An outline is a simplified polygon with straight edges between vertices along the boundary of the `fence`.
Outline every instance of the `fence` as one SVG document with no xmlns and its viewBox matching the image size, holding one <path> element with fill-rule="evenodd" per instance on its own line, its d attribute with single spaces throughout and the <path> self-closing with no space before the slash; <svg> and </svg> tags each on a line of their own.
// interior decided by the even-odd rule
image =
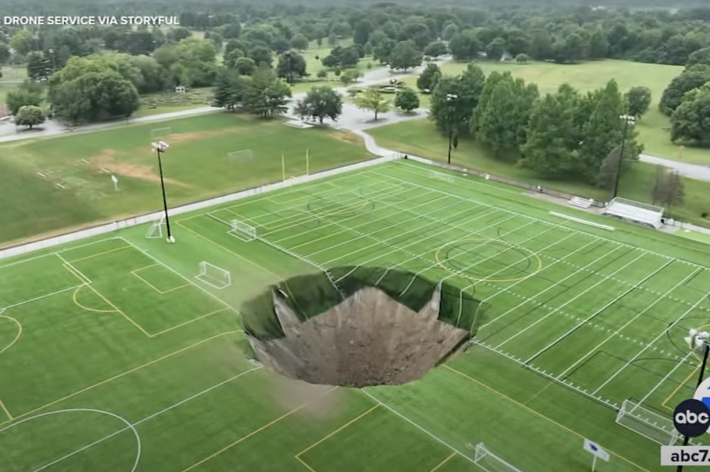
<svg viewBox="0 0 710 472">
<path fill-rule="evenodd" d="M 296 184 L 308 182 L 392 161 L 400 157 L 399 153 L 390 155 L 313 174 L 290 178 L 286 181 L 268 184 L 258 187 L 178 207 L 169 209 L 168 214 L 172 216 L 187 213 L 225 203 L 246 198 L 289 187 Z M 0 251 L 0 259 L 7 258 L 50 247 L 68 243 L 74 241 L 112 232 L 122 229 L 158 220 L 164 217 L 164 213 L 160 211 L 114 222 L 22 245 L 11 247 Z"/>
</svg>

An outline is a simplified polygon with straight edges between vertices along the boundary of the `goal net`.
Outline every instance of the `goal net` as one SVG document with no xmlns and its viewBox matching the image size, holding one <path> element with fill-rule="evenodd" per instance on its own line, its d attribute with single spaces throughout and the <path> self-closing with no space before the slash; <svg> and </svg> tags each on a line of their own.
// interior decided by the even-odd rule
<svg viewBox="0 0 710 472">
<path fill-rule="evenodd" d="M 521 470 L 513 466 L 488 450 L 484 444 L 485 443 L 479 443 L 474 448 L 475 452 L 474 463 L 488 472 L 522 472 Z M 470 444 L 469 448 L 473 448 Z"/>
<path fill-rule="evenodd" d="M 221 290 L 230 286 L 231 284 L 231 276 L 230 272 L 226 270 L 204 261 L 199 263 L 199 273 L 195 278 L 216 289 Z"/>
<path fill-rule="evenodd" d="M 233 219 L 230 224 L 231 229 L 228 233 L 242 240 L 247 242 L 255 240 L 257 238 L 256 229 L 255 227 L 241 221 Z"/>
<path fill-rule="evenodd" d="M 628 399 L 623 401 L 616 418 L 616 423 L 629 429 L 661 445 L 672 445 L 676 444 L 681 435 L 675 428 L 672 419 L 643 406 L 639 403 Z"/>
<path fill-rule="evenodd" d="M 172 135 L 172 127 L 162 127 L 158 128 L 151 129 L 150 136 L 151 142 L 161 141 L 165 141 L 168 136 Z"/>
<path fill-rule="evenodd" d="M 165 219 L 164 217 L 159 220 L 152 223 L 150 226 L 146 235 L 146 238 L 151 239 L 163 238 L 163 228 L 165 225 Z"/>
<path fill-rule="evenodd" d="M 244 163 L 252 161 L 254 156 L 253 152 L 250 148 L 245 150 L 241 150 L 227 153 L 228 162 L 234 164 Z"/>
<path fill-rule="evenodd" d="M 454 177 L 448 174 L 435 171 L 430 171 L 430 177 L 431 177 L 435 179 L 451 183 L 455 182 L 454 181 Z"/>
</svg>

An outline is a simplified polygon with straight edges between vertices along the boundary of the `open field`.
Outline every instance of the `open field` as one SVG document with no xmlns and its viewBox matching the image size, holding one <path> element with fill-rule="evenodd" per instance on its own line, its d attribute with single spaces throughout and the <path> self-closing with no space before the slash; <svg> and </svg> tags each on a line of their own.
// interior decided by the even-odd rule
<svg viewBox="0 0 710 472">
<path fill-rule="evenodd" d="M 284 156 L 286 177 L 305 174 L 307 151 L 311 172 L 340 166 L 369 158 L 368 154 L 355 137 L 347 133 L 321 129 L 298 130 L 286 126 L 279 120 L 268 122 L 232 114 L 220 113 L 150 124 L 125 126 L 103 131 L 0 145 L 0 185 L 4 190 L 0 199 L 0 243 L 65 230 L 69 228 L 161 209 L 157 159 L 150 146 L 152 129 L 170 127 L 171 135 L 163 138 L 172 145 L 164 158 L 164 170 L 169 203 L 173 206 L 239 190 L 282 179 L 281 155 Z M 227 154 L 243 150 L 252 150 L 252 158 L 229 158 Z M 118 192 L 114 188 L 110 177 L 111 173 L 119 178 Z"/>
<path fill-rule="evenodd" d="M 709 260 L 703 244 L 569 209 L 564 212 L 617 226 L 614 233 L 552 219 L 547 210 L 560 208 L 489 181 L 434 173 L 426 166 L 396 161 L 173 219 L 177 245 L 145 237 L 147 227 L 135 227 L 113 235 L 0 262 L 0 453 L 5 460 L 3 472 L 50 471 L 195 471 L 392 472 L 480 472 L 467 445 L 483 441 L 491 450 L 525 472 L 587 471 L 591 459 L 580 449 L 585 436 L 611 451 L 611 462 L 598 464 L 597 471 L 658 471 L 658 445 L 614 423 L 616 406 L 632 397 L 665 414 L 691 391 L 698 362 L 679 347 L 687 329 L 707 323 L 709 270 L 690 261 Z M 348 264 L 404 268 L 436 280 L 446 279 L 490 304 L 474 346 L 465 354 L 439 367 L 421 380 L 401 387 L 321 389 L 305 398 L 288 396 L 276 375 L 243 359 L 238 307 L 264 284 L 307 271 Z M 231 285 L 221 289 L 196 278 L 200 261 L 212 263 L 231 273 Z M 260 238 L 247 243 L 227 233 L 232 218 L 254 225 Z"/>
<path fill-rule="evenodd" d="M 583 183 L 568 181 L 550 181 L 539 178 L 535 172 L 520 167 L 511 162 L 494 159 L 476 143 L 462 138 L 457 149 L 452 154 L 452 162 L 467 167 L 489 173 L 508 177 L 516 180 L 602 201 L 609 200 L 609 193 L 602 189 Z M 428 158 L 445 161 L 447 157 L 448 139 L 437 132 L 433 124 L 428 119 L 423 119 L 375 128 L 368 131 L 377 141 L 383 147 Z M 679 207 L 672 209 L 673 215 L 678 219 L 703 226 L 710 227 L 710 220 L 702 217 L 703 212 L 710 213 L 710 183 L 683 177 L 685 189 L 685 203 Z M 635 200 L 650 203 L 655 173 L 654 165 L 637 163 L 622 174 L 620 185 L 620 195 Z"/>
</svg>

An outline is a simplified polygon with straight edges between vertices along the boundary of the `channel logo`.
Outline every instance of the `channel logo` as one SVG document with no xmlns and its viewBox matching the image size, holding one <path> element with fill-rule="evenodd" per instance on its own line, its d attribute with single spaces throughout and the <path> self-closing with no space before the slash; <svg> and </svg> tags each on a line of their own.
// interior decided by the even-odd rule
<svg viewBox="0 0 710 472">
<path fill-rule="evenodd" d="M 693 398 L 702 402 L 710 409 L 710 377 L 700 384 L 700 386 L 696 390 Z"/>
<path fill-rule="evenodd" d="M 704 434 L 708 431 L 710 424 L 710 410 L 706 404 L 702 400 L 696 399 L 690 399 L 682 402 L 677 406 L 674 412 L 673 419 L 674 426 L 682 435 L 690 437 L 698 437 Z"/>
</svg>

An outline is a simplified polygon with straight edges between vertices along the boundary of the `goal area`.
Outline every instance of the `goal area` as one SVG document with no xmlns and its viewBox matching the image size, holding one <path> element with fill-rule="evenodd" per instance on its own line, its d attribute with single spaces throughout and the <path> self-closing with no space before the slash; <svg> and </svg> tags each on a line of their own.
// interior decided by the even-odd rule
<svg viewBox="0 0 710 472">
<path fill-rule="evenodd" d="M 257 233 L 255 227 L 239 220 L 233 219 L 230 223 L 230 231 L 227 233 L 238 238 L 246 242 L 252 241 L 257 238 Z"/>
<path fill-rule="evenodd" d="M 629 429 L 661 445 L 673 445 L 677 443 L 680 437 L 680 433 L 675 428 L 672 419 L 643 406 L 640 403 L 629 399 L 623 401 L 616 418 L 616 423 Z"/>
<path fill-rule="evenodd" d="M 241 150 L 230 152 L 227 155 L 228 162 L 233 164 L 237 164 L 250 162 L 253 160 L 254 154 L 251 149 L 244 149 L 246 150 Z"/>
<path fill-rule="evenodd" d="M 205 261 L 199 262 L 199 273 L 195 278 L 212 287 L 218 290 L 222 290 L 230 286 L 231 286 L 231 276 L 230 272 L 226 270 Z"/>
<path fill-rule="evenodd" d="M 469 445 L 468 447 L 475 450 L 474 461 L 475 464 L 487 472 L 522 472 L 521 470 L 510 464 L 491 452 L 483 443 L 480 443 L 475 446 Z"/>
<path fill-rule="evenodd" d="M 165 219 L 164 217 L 159 220 L 153 222 L 150 226 L 146 234 L 146 238 L 151 239 L 156 239 L 163 238 L 163 229 L 166 225 Z"/>
</svg>

